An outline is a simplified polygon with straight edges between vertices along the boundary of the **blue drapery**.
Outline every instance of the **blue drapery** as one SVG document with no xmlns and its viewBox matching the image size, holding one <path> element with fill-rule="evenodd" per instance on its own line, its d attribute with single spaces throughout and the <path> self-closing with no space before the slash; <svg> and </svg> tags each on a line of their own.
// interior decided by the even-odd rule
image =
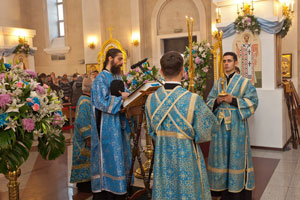
<svg viewBox="0 0 300 200">
<path fill-rule="evenodd" d="M 275 34 L 279 33 L 282 29 L 284 22 L 285 18 L 281 19 L 281 21 L 271 21 L 261 18 L 257 17 L 257 20 L 262 30 L 266 32 L 271 34 Z M 234 22 L 225 27 L 221 27 L 217 29 L 220 30 L 224 31 L 223 32 L 223 39 L 231 36 L 235 34 L 236 32 L 235 28 L 234 27 Z"/>
<path fill-rule="evenodd" d="M 0 49 L 0 56 L 4 55 L 3 56 L 5 57 L 10 56 L 12 53 L 13 55 L 13 53 L 17 47 L 16 45 L 15 47 L 14 47 L 10 49 Z M 35 50 L 31 48 L 29 48 L 29 55 L 32 55 L 33 56 L 35 52 Z"/>
</svg>

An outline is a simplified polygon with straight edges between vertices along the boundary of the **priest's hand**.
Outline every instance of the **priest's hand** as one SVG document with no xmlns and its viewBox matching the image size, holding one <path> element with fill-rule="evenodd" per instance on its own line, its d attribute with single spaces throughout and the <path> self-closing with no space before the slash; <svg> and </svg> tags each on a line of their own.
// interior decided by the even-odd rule
<svg viewBox="0 0 300 200">
<path fill-rule="evenodd" d="M 128 98 L 126 97 L 128 97 L 130 93 L 126 92 L 123 92 L 119 91 L 119 92 L 122 96 L 123 101 L 124 100 Z"/>
<path fill-rule="evenodd" d="M 230 104 L 231 102 L 232 104 L 232 96 L 229 94 L 224 97 L 220 97 L 222 98 L 222 102 L 225 102 Z"/>
<path fill-rule="evenodd" d="M 217 103 L 220 104 L 223 102 L 223 97 L 218 97 L 217 99 Z"/>
</svg>

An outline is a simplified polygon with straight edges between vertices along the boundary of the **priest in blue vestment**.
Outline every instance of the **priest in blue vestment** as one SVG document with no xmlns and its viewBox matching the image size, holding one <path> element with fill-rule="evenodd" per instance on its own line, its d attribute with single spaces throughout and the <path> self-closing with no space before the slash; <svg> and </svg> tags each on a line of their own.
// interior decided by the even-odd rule
<svg viewBox="0 0 300 200">
<path fill-rule="evenodd" d="M 124 196 L 127 192 L 127 176 L 129 172 L 131 160 L 131 156 L 129 138 L 130 133 L 127 131 L 126 126 L 125 118 L 120 112 L 123 101 L 128 97 L 129 93 L 120 91 L 120 96 L 111 95 L 110 88 L 111 82 L 118 79 L 121 80 L 121 67 L 123 63 L 123 57 L 121 51 L 113 48 L 107 51 L 105 60 L 103 65 L 104 67 L 103 71 L 96 77 L 93 83 L 91 96 L 92 104 L 92 131 L 91 168 L 91 173 L 93 197 L 94 200 L 99 199 L 124 199 Z"/>
<path fill-rule="evenodd" d="M 77 103 L 75 115 L 74 129 L 73 144 L 72 167 L 70 181 L 72 183 L 77 183 L 78 191 L 83 192 L 91 192 L 91 186 L 90 167 L 91 163 L 90 161 L 91 139 L 91 101 L 90 97 L 92 84 L 92 80 L 88 78 L 84 78 L 82 85 L 82 94 L 79 99 Z"/>
<path fill-rule="evenodd" d="M 181 199 L 198 200 L 210 200 L 211 196 L 210 191 L 204 158 L 201 151 L 199 143 L 210 141 L 212 128 L 217 124 L 216 118 L 199 95 L 190 92 L 183 88 L 180 83 L 184 72 L 182 56 L 177 52 L 172 51 L 165 54 L 160 60 L 161 66 L 161 73 L 164 77 L 166 81 L 165 85 L 149 96 L 146 103 L 146 115 L 149 134 L 155 139 L 155 149 L 152 199 L 157 200 L 177 200 Z"/>
<path fill-rule="evenodd" d="M 235 53 L 231 52 L 226 52 L 223 57 L 224 69 L 226 76 L 224 88 L 228 96 L 221 97 L 218 95 L 222 92 L 221 79 L 216 82 L 209 95 L 207 101 L 207 103 L 216 116 L 221 126 L 220 129 L 213 130 L 208 159 L 208 173 L 212 194 L 216 199 L 245 200 L 252 200 L 252 191 L 255 187 L 254 172 L 252 160 L 252 156 L 250 146 L 249 132 L 247 119 L 253 115 L 258 105 L 258 99 L 256 89 L 248 79 L 235 72 L 235 67 L 237 64 L 237 57 Z"/>
</svg>

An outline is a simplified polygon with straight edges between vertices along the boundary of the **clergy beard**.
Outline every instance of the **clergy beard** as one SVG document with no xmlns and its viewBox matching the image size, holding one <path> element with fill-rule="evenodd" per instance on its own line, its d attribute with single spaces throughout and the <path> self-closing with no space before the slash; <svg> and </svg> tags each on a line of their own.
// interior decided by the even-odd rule
<svg viewBox="0 0 300 200">
<path fill-rule="evenodd" d="M 121 66 L 123 65 L 116 65 L 113 60 L 111 64 L 111 69 L 110 70 L 113 75 L 120 75 L 121 73 Z"/>
</svg>

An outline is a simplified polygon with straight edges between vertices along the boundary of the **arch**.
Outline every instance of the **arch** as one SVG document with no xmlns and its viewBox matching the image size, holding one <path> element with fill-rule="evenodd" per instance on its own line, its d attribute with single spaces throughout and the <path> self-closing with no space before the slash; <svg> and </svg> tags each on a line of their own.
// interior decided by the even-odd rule
<svg viewBox="0 0 300 200">
<path fill-rule="evenodd" d="M 151 28 L 152 48 L 152 54 L 153 62 L 155 66 L 159 66 L 159 60 L 161 56 L 162 52 L 162 42 L 160 38 L 158 36 L 158 30 L 157 25 L 158 27 L 158 21 L 160 14 L 162 10 L 171 0 L 158 0 L 153 10 L 151 18 Z M 200 28 L 200 37 L 201 39 L 206 38 L 207 34 L 206 27 L 207 27 L 206 16 L 205 8 L 202 2 L 203 1 L 195 0 L 190 0 L 195 4 L 198 11 L 200 17 L 199 22 L 204 22 L 199 26 L 205 28 Z"/>
</svg>

